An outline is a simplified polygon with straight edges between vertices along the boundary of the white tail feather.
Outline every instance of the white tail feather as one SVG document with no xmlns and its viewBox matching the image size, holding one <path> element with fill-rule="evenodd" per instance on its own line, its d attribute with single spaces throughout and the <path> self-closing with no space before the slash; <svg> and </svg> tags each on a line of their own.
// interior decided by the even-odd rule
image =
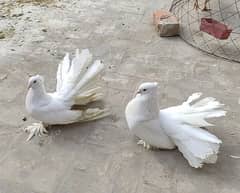
<svg viewBox="0 0 240 193">
<path fill-rule="evenodd" d="M 177 145 L 179 150 L 188 161 L 188 162 L 192 167 L 197 168 L 201 168 L 205 162 L 211 164 L 216 163 L 218 157 L 218 153 L 220 145 L 219 144 L 207 143 L 203 143 L 200 141 L 196 141 L 193 143 L 192 144 L 182 143 L 182 141 L 175 141 L 176 145 Z M 192 148 L 188 148 L 191 146 L 196 148 L 197 149 Z M 202 148 L 197 148 L 197 147 L 201 147 Z M 217 151 L 212 151 L 212 150 L 216 150 Z M 195 153 L 198 152 L 199 154 Z M 209 153 L 208 151 L 209 149 Z"/>
<path fill-rule="evenodd" d="M 86 86 L 97 77 L 98 74 L 104 69 L 104 65 L 100 60 L 96 60 L 92 66 L 90 66 L 90 67 L 85 73 L 81 79 L 75 87 L 69 94 L 67 97 L 68 98 L 70 98 L 77 94 L 78 92 Z"/>
<path fill-rule="evenodd" d="M 200 93 L 194 93 L 190 96 L 188 97 L 187 101 L 182 104 L 188 104 L 188 105 L 194 101 L 195 101 L 201 97 L 202 95 L 202 93 L 198 92 Z"/>
<path fill-rule="evenodd" d="M 66 74 L 67 76 L 70 66 L 69 52 L 68 54 L 67 52 L 64 58 L 60 64 L 58 65 L 57 76 L 57 83 L 56 90 L 58 93 L 61 89 L 63 85 L 63 82 L 66 78 Z"/>
<path fill-rule="evenodd" d="M 191 166 L 197 168 L 201 168 L 204 162 L 205 163 L 215 163 L 217 160 L 217 155 L 219 151 L 220 145 L 222 143 L 220 139 L 210 133 L 209 132 L 199 128 L 195 128 L 187 125 L 182 125 L 180 128 L 181 132 L 181 135 L 176 135 L 173 139 L 175 143 L 188 161 Z"/>
<path fill-rule="evenodd" d="M 211 97 L 207 97 L 202 99 L 196 103 L 191 106 L 195 107 L 198 107 L 207 105 L 208 103 L 217 100 L 215 98 Z"/>
<path fill-rule="evenodd" d="M 83 49 L 79 55 L 79 51 L 77 48 L 75 56 L 72 61 L 71 66 L 71 68 L 69 72 L 69 77 L 71 77 L 73 79 L 78 79 L 86 72 L 90 65 L 92 60 L 92 54 L 90 53 L 88 49 Z"/>
<path fill-rule="evenodd" d="M 222 110 L 219 109 L 225 105 L 218 102 L 215 98 L 209 97 L 205 98 L 191 105 L 190 103 L 200 98 L 201 94 L 202 93 L 195 93 L 190 96 L 186 102 L 185 102 L 180 106 L 178 106 L 177 112 L 179 112 L 178 117 L 179 115 L 179 120 L 187 124 L 194 126 L 201 127 L 208 126 L 212 126 L 212 124 L 208 123 L 205 119 L 211 118 L 224 116 L 226 115 L 226 111 Z"/>
<path fill-rule="evenodd" d="M 221 142 L 217 137 L 205 130 L 200 127 L 213 126 L 205 120 L 211 118 L 225 116 L 227 112 L 221 109 L 223 105 L 214 98 L 210 97 L 205 98 L 201 100 L 197 101 L 200 97 L 202 93 L 195 93 L 188 98 L 186 102 L 179 106 L 171 107 L 160 111 L 160 119 L 162 116 L 162 125 L 165 129 L 165 132 L 169 135 L 183 155 L 188 161 L 191 166 L 197 168 L 201 168 L 204 163 L 215 163 L 217 160 L 217 156 Z M 189 104 L 194 102 L 195 100 L 195 104 Z M 170 120 L 166 121 L 168 117 Z"/>
<path fill-rule="evenodd" d="M 77 48 L 75 56 L 73 59 L 71 63 L 70 64 L 69 54 L 67 53 L 64 58 L 62 62 L 59 64 L 57 72 L 57 83 L 56 92 L 66 100 L 72 100 L 75 96 L 80 95 L 84 95 L 81 93 L 86 92 L 90 89 L 94 89 L 91 87 L 96 87 L 95 82 L 94 82 L 98 76 L 100 72 L 104 69 L 104 64 L 98 60 L 96 60 L 93 64 L 91 63 L 92 59 L 92 55 L 89 51 L 88 49 L 83 49 L 80 54 L 78 49 Z"/>
</svg>

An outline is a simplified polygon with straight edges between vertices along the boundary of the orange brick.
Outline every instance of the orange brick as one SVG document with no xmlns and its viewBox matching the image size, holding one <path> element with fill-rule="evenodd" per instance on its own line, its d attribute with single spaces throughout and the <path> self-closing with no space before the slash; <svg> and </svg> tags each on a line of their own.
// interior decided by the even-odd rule
<svg viewBox="0 0 240 193">
<path fill-rule="evenodd" d="M 165 19 L 174 15 L 170 12 L 165 10 L 158 10 L 154 12 L 153 15 L 153 22 L 156 26 L 158 24 L 160 20 Z"/>
<path fill-rule="evenodd" d="M 164 10 L 158 10 L 153 13 L 153 22 L 156 27 L 156 29 L 158 32 L 160 36 L 173 36 L 178 35 L 179 28 L 179 24 L 178 20 L 171 12 Z"/>
</svg>

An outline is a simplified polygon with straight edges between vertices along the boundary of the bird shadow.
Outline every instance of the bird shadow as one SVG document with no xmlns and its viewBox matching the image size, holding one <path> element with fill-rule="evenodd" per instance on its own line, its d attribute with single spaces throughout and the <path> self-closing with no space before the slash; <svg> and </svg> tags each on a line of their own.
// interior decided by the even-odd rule
<svg viewBox="0 0 240 193">
<path fill-rule="evenodd" d="M 49 129 L 48 130 L 48 137 L 50 141 L 51 139 L 51 143 L 60 143 L 64 144 L 69 143 L 81 144 L 90 136 L 94 133 L 97 128 L 98 130 L 98 125 L 105 121 L 107 119 L 109 119 L 109 117 L 108 117 L 88 122 L 80 123 L 76 123 L 65 125 L 54 125 Z"/>
<path fill-rule="evenodd" d="M 231 151 L 234 147 L 227 147 L 223 147 L 219 155 L 217 163 L 213 164 L 206 164 L 201 168 L 193 168 L 191 167 L 178 149 L 172 150 L 154 150 L 152 153 L 157 162 L 167 169 L 171 175 L 171 177 L 177 179 L 183 177 L 187 180 L 195 184 L 195 181 L 200 180 L 202 183 L 196 183 L 196 189 L 200 190 L 206 182 L 206 189 L 214 188 L 214 184 L 218 184 L 219 190 L 229 188 L 239 191 L 240 187 L 239 181 L 240 177 L 239 172 L 240 174 L 239 160 L 230 158 L 225 152 L 231 149 Z M 212 181 L 212 184 L 207 182 Z M 235 147 L 236 148 L 240 149 L 239 147 Z"/>
</svg>

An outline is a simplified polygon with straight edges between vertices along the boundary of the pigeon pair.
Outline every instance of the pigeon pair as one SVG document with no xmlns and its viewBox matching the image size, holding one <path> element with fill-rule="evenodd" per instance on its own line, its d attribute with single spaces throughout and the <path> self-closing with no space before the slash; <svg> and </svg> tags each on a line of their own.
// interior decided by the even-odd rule
<svg viewBox="0 0 240 193">
<path fill-rule="evenodd" d="M 223 105 L 211 97 L 204 98 L 200 100 L 202 93 L 194 93 L 181 105 L 159 110 L 158 97 L 157 91 L 158 83 L 154 82 L 148 82 L 140 85 L 135 97 L 129 102 L 125 110 L 125 114 L 128 126 L 131 132 L 140 139 L 138 144 L 141 144 L 148 149 L 152 148 L 167 149 L 173 149 L 177 147 L 193 168 L 201 168 L 204 163 L 216 163 L 221 140 L 204 129 L 202 127 L 213 126 L 204 119 L 225 116 L 226 112 L 220 109 Z M 26 99 L 26 108 L 29 114 L 35 119 L 41 121 L 25 128 L 25 131 L 30 133 L 27 141 L 36 135 L 43 135 L 47 134 L 46 125 L 57 125 L 96 120 L 110 115 L 109 109 L 91 108 L 87 104 L 103 99 L 103 95 L 100 87 L 96 87 L 97 78 L 104 68 L 104 64 L 97 59 L 92 65 L 92 55 L 88 49 L 83 49 L 80 54 L 78 49 L 74 58 L 70 61 L 68 53 L 59 65 L 57 72 L 57 84 L 55 93 L 46 93 L 44 86 L 44 80 L 42 76 L 37 75 L 30 78 L 28 84 L 28 91 Z M 82 108 L 72 108 L 79 105 Z"/>
</svg>

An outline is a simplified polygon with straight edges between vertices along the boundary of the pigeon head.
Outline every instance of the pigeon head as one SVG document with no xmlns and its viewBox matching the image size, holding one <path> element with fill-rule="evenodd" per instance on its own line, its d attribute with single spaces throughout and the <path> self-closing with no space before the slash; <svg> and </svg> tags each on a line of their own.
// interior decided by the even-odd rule
<svg viewBox="0 0 240 193">
<path fill-rule="evenodd" d="M 138 87 L 137 96 L 138 94 L 143 95 L 155 94 L 157 91 L 158 83 L 156 82 L 144 82 L 146 83 L 143 83 Z"/>
<path fill-rule="evenodd" d="M 44 78 L 43 77 L 39 75 L 35 75 L 35 76 L 30 77 L 28 83 L 28 89 L 33 88 L 31 89 L 36 89 L 43 86 Z"/>
</svg>

